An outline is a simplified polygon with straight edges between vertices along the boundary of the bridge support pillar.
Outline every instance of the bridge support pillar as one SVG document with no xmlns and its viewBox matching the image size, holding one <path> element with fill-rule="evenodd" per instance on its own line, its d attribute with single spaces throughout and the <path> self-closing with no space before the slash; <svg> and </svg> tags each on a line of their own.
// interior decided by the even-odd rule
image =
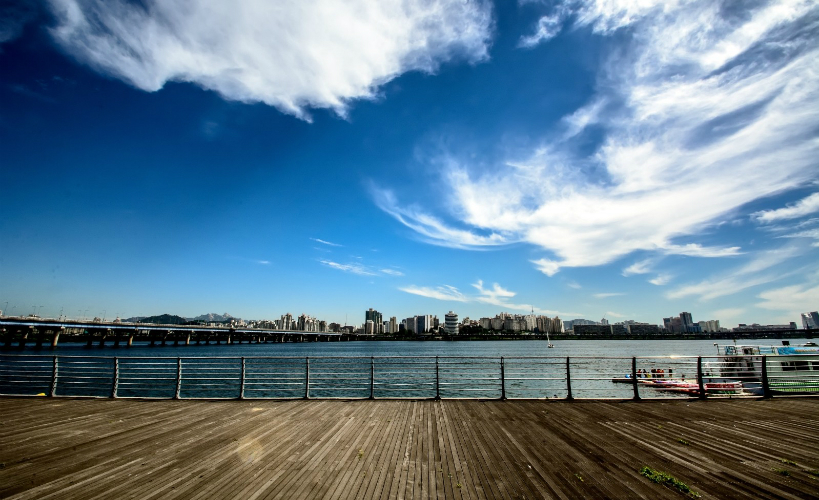
<svg viewBox="0 0 819 500">
<path fill-rule="evenodd" d="M 226 344 L 230 345 L 232 342 L 231 336 L 229 333 L 226 340 Z"/>
<path fill-rule="evenodd" d="M 56 330 L 53 334 L 51 341 L 51 348 L 56 348 L 58 345 L 59 338 L 61 333 L 64 329 L 64 327 L 63 326 L 60 330 Z"/>
<path fill-rule="evenodd" d="M 108 335 L 111 331 L 110 329 L 103 332 L 99 342 L 99 347 L 104 347 L 105 341 Z"/>
<path fill-rule="evenodd" d="M 161 346 L 166 346 L 167 340 L 167 335 L 163 335 L 162 339 L 161 340 Z"/>
<path fill-rule="evenodd" d="M 133 343 L 133 338 L 134 340 L 135 333 L 130 333 L 132 334 L 129 334 L 127 342 L 127 347 L 132 347 Z"/>
<path fill-rule="evenodd" d="M 45 332 L 39 332 L 39 330 L 35 337 L 36 341 L 35 348 L 38 349 L 42 349 L 43 343 L 43 338 L 45 334 Z"/>
<path fill-rule="evenodd" d="M 86 347 L 90 347 L 89 348 L 93 346 L 93 333 L 90 331 L 88 331 L 88 337 L 86 345 Z"/>
<path fill-rule="evenodd" d="M 22 334 L 19 341 L 19 348 L 22 349 L 25 347 L 31 327 L 27 329 L 22 331 Z"/>
<path fill-rule="evenodd" d="M 191 333 L 189 333 L 186 335 L 185 346 L 190 345 L 191 337 Z"/>
<path fill-rule="evenodd" d="M 120 344 L 120 339 L 121 341 L 119 334 L 116 334 L 114 338 L 114 343 L 113 347 L 115 348 L 119 348 Z"/>
</svg>

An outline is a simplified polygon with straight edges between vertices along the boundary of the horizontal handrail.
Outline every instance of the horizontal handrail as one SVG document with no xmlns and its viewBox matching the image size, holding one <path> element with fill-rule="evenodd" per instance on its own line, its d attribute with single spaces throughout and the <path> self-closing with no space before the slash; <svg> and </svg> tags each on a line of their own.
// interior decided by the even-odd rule
<svg viewBox="0 0 819 500">
<path fill-rule="evenodd" d="M 485 356 L 329 356 L 305 357 L 290 356 L 216 357 L 182 356 L 178 357 L 0 354 L 0 395 L 27 395 L 206 399 L 255 398 L 390 398 L 399 393 L 411 398 L 466 398 L 470 397 L 531 398 L 591 398 L 638 399 L 649 397 L 736 397 L 799 394 L 819 394 L 819 359 L 809 354 L 781 356 L 710 356 L 578 357 L 532 356 L 499 357 Z"/>
</svg>

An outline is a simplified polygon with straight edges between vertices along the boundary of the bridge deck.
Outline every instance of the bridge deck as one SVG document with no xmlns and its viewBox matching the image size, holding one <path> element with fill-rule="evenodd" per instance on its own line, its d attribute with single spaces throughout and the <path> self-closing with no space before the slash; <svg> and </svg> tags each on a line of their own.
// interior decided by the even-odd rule
<svg viewBox="0 0 819 500">
<path fill-rule="evenodd" d="M 0 398 L 0 497 L 29 498 L 234 498 L 251 499 L 296 498 L 682 498 L 681 494 L 649 481 L 638 472 L 645 465 L 672 474 L 705 497 L 784 498 L 817 498 L 819 489 L 819 399 L 803 399 L 657 402 L 431 401 L 159 401 Z"/>
</svg>

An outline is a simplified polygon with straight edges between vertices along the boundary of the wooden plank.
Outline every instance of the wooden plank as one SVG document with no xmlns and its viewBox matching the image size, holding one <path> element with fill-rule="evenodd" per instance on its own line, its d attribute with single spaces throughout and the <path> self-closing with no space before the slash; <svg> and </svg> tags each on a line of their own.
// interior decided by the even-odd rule
<svg viewBox="0 0 819 500">
<path fill-rule="evenodd" d="M 815 473 L 819 468 L 819 398 L 761 400 L 616 402 L 482 401 L 164 401 L 22 398 L 0 398 L 4 422 L 0 435 L 0 497 L 50 499 L 163 498 L 191 500 L 209 498 L 417 498 L 491 498 L 540 497 L 679 498 L 679 494 L 639 476 L 642 464 L 673 474 L 706 497 L 815 498 L 819 490 Z"/>
</svg>

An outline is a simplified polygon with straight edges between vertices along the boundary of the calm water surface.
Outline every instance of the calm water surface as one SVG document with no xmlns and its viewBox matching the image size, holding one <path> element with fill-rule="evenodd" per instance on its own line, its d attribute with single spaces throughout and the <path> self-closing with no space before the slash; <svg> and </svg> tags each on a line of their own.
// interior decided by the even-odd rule
<svg viewBox="0 0 819 500">
<path fill-rule="evenodd" d="M 83 344 L 61 344 L 55 351 L 47 348 L 40 351 L 28 347 L 24 352 L 28 354 L 92 355 L 109 356 L 224 356 L 228 357 L 277 356 L 315 357 L 328 356 L 448 356 L 511 357 L 534 356 L 579 357 L 714 356 L 719 354 L 713 340 L 569 340 L 553 342 L 554 348 L 548 349 L 546 341 L 428 341 L 424 342 L 402 341 L 372 341 L 248 344 L 150 347 L 136 344 L 132 348 L 123 347 L 115 348 L 110 344 L 100 348 L 96 346 L 88 348 Z M 766 345 L 781 345 L 781 339 L 760 339 L 737 342 L 741 344 Z M 788 339 L 793 344 L 805 343 L 808 339 Z M 721 345 L 731 344 L 731 340 L 720 340 Z"/>
</svg>

